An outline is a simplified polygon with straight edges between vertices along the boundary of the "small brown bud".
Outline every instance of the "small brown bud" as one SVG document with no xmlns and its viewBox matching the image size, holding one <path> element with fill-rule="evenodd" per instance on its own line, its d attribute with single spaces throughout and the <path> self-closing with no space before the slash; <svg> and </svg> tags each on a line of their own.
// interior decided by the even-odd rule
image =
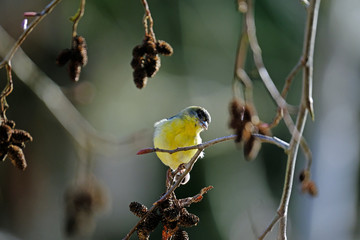
<svg viewBox="0 0 360 240">
<path fill-rule="evenodd" d="M 244 143 L 244 155 L 246 160 L 250 161 L 256 158 L 261 147 L 261 142 L 258 140 L 253 136 L 251 136 L 249 140 Z"/>
<path fill-rule="evenodd" d="M 237 137 L 234 141 L 238 143 L 242 141 L 244 136 L 243 132 L 245 127 L 248 122 L 251 122 L 251 118 L 253 114 L 251 110 L 248 105 L 243 105 L 238 99 L 234 98 L 230 103 L 229 109 L 230 115 L 230 119 L 229 126 L 230 128 L 235 130 Z"/>
<path fill-rule="evenodd" d="M 138 229 L 137 231 L 137 235 L 139 240 L 146 240 L 150 239 L 150 234 L 148 232 L 141 229 Z"/>
<path fill-rule="evenodd" d="M 140 68 L 142 68 L 144 60 L 144 58 L 142 57 L 133 57 L 133 58 L 130 64 L 133 69 Z"/>
<path fill-rule="evenodd" d="M 167 221 L 172 222 L 179 220 L 180 214 L 180 212 L 178 208 L 174 207 L 170 207 L 166 209 L 164 209 L 163 215 Z"/>
<path fill-rule="evenodd" d="M 141 89 L 145 86 L 146 86 L 148 78 L 146 72 L 144 68 L 135 68 L 133 74 L 134 82 L 137 88 Z"/>
<path fill-rule="evenodd" d="M 0 127 L 0 142 L 9 142 L 14 130 L 9 126 L 6 124 L 1 124 Z"/>
<path fill-rule="evenodd" d="M 171 56 L 173 53 L 173 49 L 170 44 L 169 44 L 166 42 L 162 40 L 158 40 L 156 44 L 156 48 L 158 53 L 163 55 L 166 56 Z"/>
<path fill-rule="evenodd" d="M 308 180 L 310 181 L 303 181 L 302 184 L 302 191 L 303 193 L 307 193 L 314 197 L 315 196 L 317 196 L 318 192 L 317 186 L 316 185 L 314 181 Z"/>
<path fill-rule="evenodd" d="M 72 51 L 69 49 L 63 49 L 59 54 L 56 59 L 56 63 L 58 66 L 62 66 L 66 64 L 70 59 L 72 55 Z"/>
<path fill-rule="evenodd" d="M 68 69 L 69 75 L 72 81 L 77 82 L 79 79 L 81 71 L 81 64 L 78 62 L 74 61 L 70 61 L 69 66 L 68 64 Z"/>
<path fill-rule="evenodd" d="M 304 169 L 304 170 L 301 171 L 299 175 L 299 180 L 300 182 L 307 181 L 310 179 L 310 174 L 309 170 Z"/>
<path fill-rule="evenodd" d="M 149 40 L 145 41 L 143 45 L 145 50 L 145 53 L 152 56 L 152 55 L 156 55 L 157 54 L 156 45 L 153 40 L 154 39 L 147 39 Z"/>
<path fill-rule="evenodd" d="M 75 36 L 73 39 L 73 48 L 72 50 L 73 52 L 71 60 L 78 62 L 81 66 L 85 66 L 86 65 L 88 61 L 87 52 L 87 47 L 86 42 L 84 37 L 80 36 Z"/>
<path fill-rule="evenodd" d="M 24 154 L 21 148 L 17 146 L 13 145 L 9 145 L 7 155 L 8 157 L 11 161 L 13 165 L 21 170 L 26 170 L 24 169 L 28 166 L 27 165 Z"/>
<path fill-rule="evenodd" d="M 12 142 L 17 143 L 21 143 L 31 141 L 33 140 L 32 136 L 26 131 L 25 130 L 15 129 L 11 137 Z"/>
<path fill-rule="evenodd" d="M 139 58 L 143 56 L 145 53 L 145 47 L 142 45 L 138 45 L 134 47 L 132 52 L 132 56 L 135 58 Z"/>
<path fill-rule="evenodd" d="M 159 203 L 160 210 L 168 208 L 173 206 L 174 204 L 173 200 L 171 199 L 167 199 Z"/>
<path fill-rule="evenodd" d="M 269 127 L 269 124 L 265 123 L 260 121 L 261 122 L 257 125 L 258 131 L 258 133 L 263 135 L 270 136 L 272 135 Z"/>
<path fill-rule="evenodd" d="M 187 232 L 183 230 L 180 229 L 176 231 L 172 239 L 175 240 L 189 240 L 189 237 Z"/>
<path fill-rule="evenodd" d="M 147 207 L 140 203 L 136 202 L 131 202 L 129 206 L 131 212 L 135 214 L 137 216 L 141 218 L 142 217 L 146 214 L 148 210 Z"/>
<path fill-rule="evenodd" d="M 146 70 L 147 77 L 152 77 L 157 73 L 159 69 L 161 64 L 160 59 L 157 54 L 154 56 L 149 56 L 145 59 L 144 66 L 145 72 Z"/>
<path fill-rule="evenodd" d="M 184 208 L 181 211 L 181 215 L 179 220 L 180 224 L 181 225 L 185 227 L 189 227 L 196 226 L 199 221 L 200 221 L 199 217 L 194 214 L 190 213 Z"/>
<path fill-rule="evenodd" d="M 145 231 L 149 233 L 155 230 L 155 229 L 161 220 L 161 216 L 153 212 L 152 211 L 145 219 L 139 227 L 140 228 Z"/>
<path fill-rule="evenodd" d="M 13 129 L 14 129 L 16 124 L 15 123 L 13 120 L 5 120 L 4 123 Z"/>
</svg>

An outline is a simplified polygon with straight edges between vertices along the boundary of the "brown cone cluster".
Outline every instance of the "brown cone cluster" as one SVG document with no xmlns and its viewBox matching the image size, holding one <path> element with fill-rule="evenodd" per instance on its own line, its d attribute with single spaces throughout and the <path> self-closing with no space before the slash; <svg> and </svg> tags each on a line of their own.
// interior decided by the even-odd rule
<svg viewBox="0 0 360 240">
<path fill-rule="evenodd" d="M 201 193 L 193 197 L 186 198 L 182 199 L 176 199 L 175 193 L 171 195 L 173 196 L 157 204 L 157 206 L 155 210 L 149 213 L 147 207 L 140 203 L 136 202 L 132 202 L 129 206 L 132 213 L 140 218 L 141 218 L 148 214 L 146 218 L 140 224 L 136 229 L 139 240 L 145 240 L 149 239 L 150 235 L 155 229 L 160 222 L 163 226 L 162 235 L 162 239 L 175 240 L 188 240 L 189 238 L 188 233 L 183 229 L 189 227 L 196 226 L 200 220 L 199 217 L 194 214 L 188 212 L 187 208 L 193 203 L 200 202 L 206 192 L 214 187 L 211 186 L 201 189 Z"/>
<path fill-rule="evenodd" d="M 311 175 L 309 170 L 304 170 L 300 173 L 299 178 L 299 179 L 301 183 L 301 189 L 303 193 L 307 193 L 312 196 L 317 196 L 318 192 L 317 186 L 316 186 L 315 182 L 311 180 Z"/>
<path fill-rule="evenodd" d="M 80 36 L 75 36 L 72 40 L 72 45 L 71 49 L 65 49 L 61 51 L 56 60 L 57 65 L 62 66 L 63 66 L 68 62 L 69 62 L 68 66 L 68 70 L 70 78 L 74 81 L 77 82 L 79 79 L 82 67 L 86 65 L 88 61 L 87 52 L 87 47 L 86 42 L 84 37 Z"/>
<path fill-rule="evenodd" d="M 244 155 L 247 160 L 253 160 L 257 155 L 261 147 L 261 141 L 252 135 L 255 133 L 270 136 L 271 134 L 268 124 L 261 122 L 255 112 L 251 106 L 246 104 L 242 104 L 238 99 L 234 98 L 230 103 L 229 109 L 230 117 L 229 128 L 233 129 L 237 137 L 235 140 L 236 143 L 243 143 L 244 151 Z"/>
<path fill-rule="evenodd" d="M 0 126 L 0 158 L 3 162 L 7 156 L 11 161 L 14 166 L 21 170 L 25 170 L 27 164 L 23 150 L 25 147 L 25 143 L 33 140 L 31 136 L 28 132 L 19 129 L 15 129 L 15 122 L 11 120 L 3 120 Z"/>
<path fill-rule="evenodd" d="M 135 46 L 132 53 L 133 57 L 132 62 L 131 60 L 131 65 L 133 69 L 133 76 L 134 82 L 137 88 L 142 89 L 147 83 L 148 78 L 155 76 L 159 69 L 161 65 L 159 54 L 166 56 L 169 56 L 173 54 L 173 50 L 171 46 L 166 42 L 161 40 L 155 41 L 151 36 L 146 36 L 142 44 Z"/>
<path fill-rule="evenodd" d="M 95 224 L 94 218 L 96 214 L 102 211 L 106 208 L 108 198 L 106 189 L 93 177 L 82 183 L 72 186 L 67 190 L 65 196 L 66 212 L 65 227 L 65 231 L 68 236 L 81 236 L 86 235 L 91 233 L 94 228 Z"/>
</svg>

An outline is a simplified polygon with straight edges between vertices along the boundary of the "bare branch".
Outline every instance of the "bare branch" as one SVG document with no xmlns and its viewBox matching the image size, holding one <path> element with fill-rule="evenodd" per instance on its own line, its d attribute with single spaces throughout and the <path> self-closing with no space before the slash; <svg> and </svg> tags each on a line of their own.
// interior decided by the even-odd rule
<svg viewBox="0 0 360 240">
<path fill-rule="evenodd" d="M 181 151 L 186 151 L 196 149 L 202 150 L 215 144 L 230 140 L 235 140 L 237 137 L 237 135 L 228 135 L 230 136 L 226 136 L 214 139 L 200 144 L 186 147 L 180 147 L 175 149 L 167 150 L 169 149 L 149 148 L 143 149 L 139 151 L 138 151 L 137 155 L 140 155 L 155 152 L 165 152 L 171 154 Z M 271 143 L 279 147 L 284 149 L 286 151 L 288 150 L 289 144 L 286 142 L 276 137 L 273 137 L 260 134 L 253 133 L 252 135 L 257 138 L 262 142 L 264 142 Z"/>
<path fill-rule="evenodd" d="M 85 11 L 85 6 L 86 0 L 80 0 L 80 6 L 77 13 L 76 12 L 75 16 L 71 18 L 71 21 L 73 21 L 73 24 L 72 37 L 76 37 L 77 35 L 77 30 L 78 24 L 80 20 L 83 16 Z"/>
<path fill-rule="evenodd" d="M 54 0 L 48 4 L 37 16 L 30 24 L 14 44 L 13 46 L 6 56 L 1 62 L 0 64 L 0 68 L 1 68 L 12 59 L 15 53 L 28 36 L 32 31 L 41 21 L 43 19 L 50 13 L 51 13 L 57 4 L 61 2 L 61 0 Z"/>
</svg>

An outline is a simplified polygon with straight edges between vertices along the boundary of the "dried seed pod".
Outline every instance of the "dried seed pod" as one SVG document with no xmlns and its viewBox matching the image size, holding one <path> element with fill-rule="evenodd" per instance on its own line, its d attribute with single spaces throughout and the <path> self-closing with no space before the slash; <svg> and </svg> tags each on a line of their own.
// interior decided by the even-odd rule
<svg viewBox="0 0 360 240">
<path fill-rule="evenodd" d="M 304 170 L 301 171 L 299 176 L 299 180 L 300 182 L 307 181 L 310 179 L 310 174 L 309 170 L 304 169 Z"/>
<path fill-rule="evenodd" d="M 261 142 L 255 138 L 252 134 L 248 141 L 247 140 L 244 144 L 244 155 L 246 160 L 249 161 L 250 161 L 256 158 L 261 147 Z"/>
<path fill-rule="evenodd" d="M 307 181 L 303 181 L 302 184 L 302 191 L 303 193 L 307 193 L 314 197 L 315 196 L 317 196 L 318 192 L 317 186 L 316 185 L 314 181 L 309 180 Z"/>
<path fill-rule="evenodd" d="M 173 200 L 171 199 L 167 199 L 159 203 L 159 206 L 160 210 L 165 210 L 165 209 L 173 206 L 174 204 Z"/>
<path fill-rule="evenodd" d="M 136 202 L 131 202 L 129 206 L 131 212 L 135 214 L 137 216 L 141 218 L 142 217 L 146 214 L 148 210 L 146 206 L 140 203 Z"/>
<path fill-rule="evenodd" d="M 135 68 L 133 74 L 134 82 L 137 88 L 141 89 L 145 86 L 146 86 L 148 78 L 147 79 L 147 74 L 144 68 L 137 68 L 136 70 Z"/>
<path fill-rule="evenodd" d="M 16 124 L 15 123 L 13 120 L 5 120 L 4 123 L 5 124 L 12 128 L 13 129 L 14 129 Z"/>
<path fill-rule="evenodd" d="M 165 56 L 171 56 L 173 53 L 173 49 L 170 44 L 162 40 L 158 40 L 156 44 L 156 48 L 158 53 L 161 54 Z"/>
<path fill-rule="evenodd" d="M 144 42 L 143 46 L 145 50 L 145 54 L 149 55 L 153 56 L 151 55 L 156 55 L 157 53 L 156 45 L 153 39 L 151 38 L 147 39 L 149 40 L 144 41 Z"/>
<path fill-rule="evenodd" d="M 152 55 L 154 56 L 150 56 L 146 57 L 144 64 L 144 68 L 146 72 L 147 76 L 147 77 L 151 77 L 155 76 L 155 75 L 158 71 L 161 65 L 160 58 L 159 59 L 158 55 Z"/>
<path fill-rule="evenodd" d="M 72 60 L 79 63 L 81 66 L 85 66 L 86 65 L 88 61 L 87 52 L 87 47 L 86 42 L 84 37 L 80 36 L 75 36 L 73 39 L 73 46 L 72 50 L 73 52 L 71 60 Z"/>
<path fill-rule="evenodd" d="M 81 71 L 81 64 L 79 62 L 73 61 L 71 60 L 68 66 L 68 70 L 70 78 L 75 82 L 77 82 L 79 80 Z"/>
<path fill-rule="evenodd" d="M 173 240 L 189 240 L 189 236 L 187 232 L 183 230 L 180 229 L 176 231 L 172 239 Z"/>
<path fill-rule="evenodd" d="M 0 127 L 0 142 L 9 142 L 13 133 L 14 130 L 11 127 L 6 124 L 1 124 Z"/>
<path fill-rule="evenodd" d="M 7 143 L 0 143 L 0 161 L 5 161 L 6 157 L 7 157 L 8 147 L 9 144 Z"/>
<path fill-rule="evenodd" d="M 26 146 L 24 142 L 11 142 L 12 145 L 15 145 L 21 148 L 22 149 L 24 149 Z"/>
<path fill-rule="evenodd" d="M 187 208 L 182 208 L 181 213 L 181 215 L 179 221 L 181 226 L 188 227 L 196 226 L 199 221 L 200 221 L 199 217 L 194 214 L 190 213 L 185 209 Z"/>
<path fill-rule="evenodd" d="M 155 230 L 155 229 L 161 220 L 161 216 L 153 212 L 151 212 L 145 219 L 139 227 L 139 229 L 141 228 L 143 230 L 149 233 Z"/>
<path fill-rule="evenodd" d="M 272 135 L 269 127 L 269 124 L 265 123 L 260 121 L 261 122 L 257 125 L 258 131 L 258 133 L 263 135 L 270 136 Z"/>
<path fill-rule="evenodd" d="M 26 170 L 24 169 L 28 166 L 27 165 L 24 154 L 21 148 L 17 146 L 13 145 L 9 145 L 7 155 L 8 157 L 11 161 L 13 165 L 21 170 Z"/>
<path fill-rule="evenodd" d="M 245 127 L 247 123 L 251 121 L 252 115 L 253 115 L 251 110 L 247 105 L 243 105 L 238 99 L 234 98 L 230 103 L 229 107 L 230 117 L 229 128 L 234 129 L 237 136 L 236 140 L 234 141 L 238 143 L 242 141 L 244 136 L 243 132 Z"/>
<path fill-rule="evenodd" d="M 56 59 L 56 64 L 59 66 L 64 66 L 70 59 L 72 55 L 72 50 L 68 49 L 63 49 L 59 54 Z"/>
<path fill-rule="evenodd" d="M 33 140 L 32 136 L 27 131 L 18 129 L 15 129 L 11 137 L 11 141 L 14 143 L 22 143 L 26 142 L 31 141 Z"/>
<path fill-rule="evenodd" d="M 141 229 L 138 229 L 137 231 L 137 235 L 139 240 L 148 240 L 150 238 L 150 234 L 148 232 Z"/>
<path fill-rule="evenodd" d="M 138 45 L 134 47 L 132 51 L 132 55 L 134 58 L 138 58 L 143 56 L 145 53 L 145 47 L 142 45 Z"/>
<path fill-rule="evenodd" d="M 144 67 L 143 66 L 144 61 L 144 57 L 133 57 L 133 58 L 130 64 L 133 69 L 140 68 Z"/>
<path fill-rule="evenodd" d="M 178 208 L 174 207 L 170 207 L 165 209 L 164 208 L 163 215 L 164 217 L 167 221 L 172 222 L 179 220 L 180 214 L 180 212 Z"/>
</svg>

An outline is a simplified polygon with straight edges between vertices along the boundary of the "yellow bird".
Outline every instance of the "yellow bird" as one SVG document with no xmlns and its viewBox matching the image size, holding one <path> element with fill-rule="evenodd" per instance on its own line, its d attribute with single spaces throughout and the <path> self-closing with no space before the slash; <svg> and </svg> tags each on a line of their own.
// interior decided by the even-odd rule
<svg viewBox="0 0 360 240">
<path fill-rule="evenodd" d="M 211 119 L 210 114 L 204 108 L 196 106 L 190 106 L 180 112 L 176 115 L 167 119 L 161 120 L 154 125 L 155 129 L 153 143 L 154 141 L 154 147 L 162 149 L 171 150 L 181 147 L 196 145 L 202 143 L 202 139 L 200 137 L 200 132 L 207 129 Z M 180 164 L 189 162 L 196 152 L 198 150 L 194 149 L 195 150 L 182 151 L 172 154 L 160 152 L 156 152 L 158 157 L 165 165 L 169 166 L 172 170 L 176 170 Z M 201 157 L 204 156 L 202 152 Z"/>
</svg>

